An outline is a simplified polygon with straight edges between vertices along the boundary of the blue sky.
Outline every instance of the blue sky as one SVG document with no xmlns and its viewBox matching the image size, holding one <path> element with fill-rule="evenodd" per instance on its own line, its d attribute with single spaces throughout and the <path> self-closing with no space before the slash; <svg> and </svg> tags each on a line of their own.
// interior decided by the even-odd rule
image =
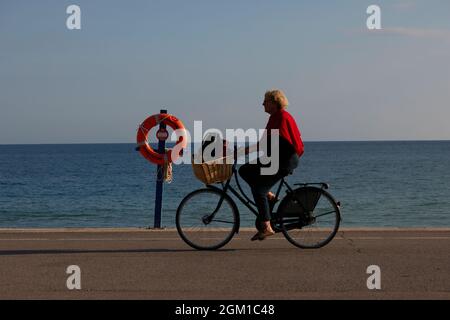
<svg viewBox="0 0 450 320">
<path fill-rule="evenodd" d="M 134 142 L 137 125 L 144 119 L 164 107 L 183 121 L 190 130 L 194 120 L 203 120 L 203 128 L 263 128 L 268 118 L 261 106 L 263 93 L 270 88 L 283 88 L 290 101 L 289 111 L 297 118 L 305 141 L 342 140 L 397 140 L 450 139 L 450 62 L 450 2 L 402 0 L 382 1 L 279 1 L 272 0 L 222 1 L 23 1 L 1 0 L 0 5 L 0 144 L 21 143 L 99 143 Z M 366 8 L 371 4 L 378 4 L 382 11 L 382 30 L 371 32 L 366 29 Z M 66 9 L 71 3 L 81 6 L 82 30 L 71 31 L 66 28 Z"/>
</svg>

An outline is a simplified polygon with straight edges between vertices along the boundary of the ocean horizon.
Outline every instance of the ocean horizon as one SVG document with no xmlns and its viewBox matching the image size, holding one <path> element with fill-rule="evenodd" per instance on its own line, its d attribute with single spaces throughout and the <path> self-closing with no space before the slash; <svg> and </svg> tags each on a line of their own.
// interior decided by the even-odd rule
<svg viewBox="0 0 450 320">
<path fill-rule="evenodd" d="M 330 142 L 335 143 L 341 143 L 364 142 L 450 142 L 450 139 L 423 139 L 419 140 L 415 139 L 408 140 L 402 139 L 390 139 L 386 140 L 382 139 L 375 139 L 367 140 L 364 139 L 360 140 L 303 140 L 304 143 L 326 143 Z M 0 146 L 17 146 L 40 145 L 111 145 L 136 144 L 133 142 L 63 142 L 56 142 L 54 143 L 0 143 Z"/>
<path fill-rule="evenodd" d="M 0 228 L 104 227 L 146 227 L 153 226 L 156 177 L 156 166 L 148 162 L 136 151 L 134 143 L 75 143 L 71 144 L 0 144 Z M 357 141 L 305 141 L 305 152 L 296 171 L 286 179 L 291 184 L 301 182 L 326 182 L 330 184 L 329 192 L 342 204 L 342 227 L 450 227 L 450 140 L 363 140 Z M 196 179 L 189 164 L 173 165 L 173 183 L 164 183 L 162 226 L 171 227 L 175 226 L 175 212 L 183 197 L 193 190 L 204 187 L 202 183 Z M 241 226 L 253 227 L 254 215 L 236 200 L 241 216 Z M 245 182 L 241 180 L 245 191 L 250 194 Z"/>
</svg>

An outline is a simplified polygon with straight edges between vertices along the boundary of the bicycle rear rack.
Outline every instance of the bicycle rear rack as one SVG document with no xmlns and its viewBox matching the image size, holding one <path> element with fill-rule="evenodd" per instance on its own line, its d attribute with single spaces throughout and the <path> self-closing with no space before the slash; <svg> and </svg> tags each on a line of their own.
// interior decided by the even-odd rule
<svg viewBox="0 0 450 320">
<path fill-rule="evenodd" d="M 297 183 L 293 184 L 296 186 L 300 186 L 317 185 L 322 185 L 320 186 L 324 189 L 329 189 L 329 186 L 331 186 L 327 183 L 321 182 L 317 182 L 319 183 Z"/>
</svg>

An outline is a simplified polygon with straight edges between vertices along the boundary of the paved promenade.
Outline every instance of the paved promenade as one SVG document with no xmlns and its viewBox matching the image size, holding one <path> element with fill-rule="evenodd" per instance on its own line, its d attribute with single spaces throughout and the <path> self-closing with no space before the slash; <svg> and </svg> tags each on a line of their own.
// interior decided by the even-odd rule
<svg viewBox="0 0 450 320">
<path fill-rule="evenodd" d="M 193 250 L 182 241 L 174 230 L 155 231 L 140 229 L 74 229 L 0 230 L 0 299 L 206 299 L 450 299 L 450 229 L 343 229 L 328 246 L 317 250 L 302 250 L 293 246 L 279 234 L 262 242 L 248 241 L 254 232 L 249 230 L 241 231 L 229 244 L 219 251 L 207 252 Z M 81 270 L 81 290 L 68 290 L 66 268 L 70 265 L 78 265 Z M 369 276 L 366 272 L 369 265 L 378 265 L 381 271 L 381 290 L 368 290 L 366 282 Z"/>
</svg>

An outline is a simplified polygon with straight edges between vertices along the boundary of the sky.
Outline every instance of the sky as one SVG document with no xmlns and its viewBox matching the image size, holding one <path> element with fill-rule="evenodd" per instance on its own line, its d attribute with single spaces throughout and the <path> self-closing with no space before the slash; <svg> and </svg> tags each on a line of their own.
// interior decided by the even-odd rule
<svg viewBox="0 0 450 320">
<path fill-rule="evenodd" d="M 134 143 L 138 125 L 147 117 L 164 109 L 181 119 L 188 129 L 192 131 L 194 120 L 203 121 L 203 128 L 233 129 L 264 128 L 268 118 L 261 105 L 265 91 L 274 88 L 282 89 L 290 100 L 289 112 L 295 117 L 305 141 L 402 140 L 450 140 L 450 1 L 427 0 L 355 1 L 248 0 L 118 1 L 96 0 L 47 1 L 0 0 L 0 144 L 71 143 Z M 381 30 L 368 30 L 366 9 L 371 3 L 381 7 Z M 66 8 L 73 3 L 81 8 L 81 30 L 68 30 Z"/>
</svg>

